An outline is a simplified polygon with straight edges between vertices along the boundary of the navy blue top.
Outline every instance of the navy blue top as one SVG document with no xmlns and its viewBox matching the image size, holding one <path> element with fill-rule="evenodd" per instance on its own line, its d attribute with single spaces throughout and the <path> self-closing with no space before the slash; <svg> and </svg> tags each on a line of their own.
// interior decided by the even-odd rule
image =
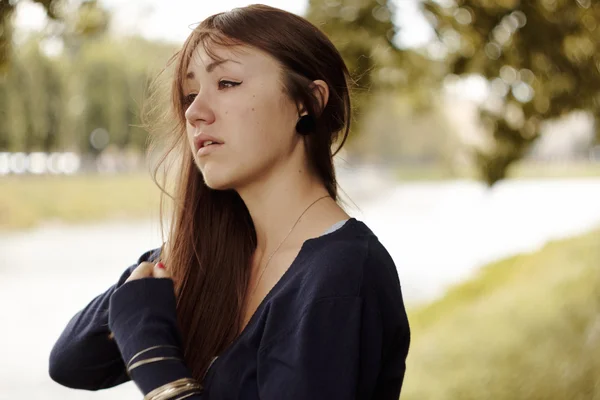
<svg viewBox="0 0 600 400">
<path fill-rule="evenodd" d="M 186 398 L 190 400 L 317 399 L 399 399 L 410 340 L 410 331 L 396 268 L 389 254 L 369 228 L 362 222 L 352 218 L 340 228 L 330 233 L 305 241 L 297 257 L 261 303 L 238 338 L 221 353 L 211 365 L 202 382 L 204 392 Z M 131 370 L 131 378 L 126 372 L 124 359 L 128 361 L 141 350 L 158 345 L 170 345 L 160 355 L 177 355 L 182 345 L 176 321 L 176 303 L 172 280 L 163 278 L 145 278 L 124 283 L 134 268 L 143 261 L 154 261 L 160 253 L 157 249 L 147 252 L 125 271 L 116 284 L 95 299 L 72 318 L 54 346 L 50 355 L 50 376 L 58 383 L 73 388 L 96 390 L 112 387 L 132 379 L 144 394 L 169 382 L 192 375 L 183 361 L 172 360 L 147 364 Z M 115 339 L 108 338 L 111 330 Z"/>
</svg>

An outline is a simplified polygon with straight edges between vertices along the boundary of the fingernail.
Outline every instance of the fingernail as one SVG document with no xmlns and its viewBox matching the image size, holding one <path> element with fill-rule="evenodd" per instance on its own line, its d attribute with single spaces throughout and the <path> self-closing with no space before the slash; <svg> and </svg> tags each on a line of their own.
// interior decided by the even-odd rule
<svg viewBox="0 0 600 400">
<path fill-rule="evenodd" d="M 156 267 L 160 269 L 165 269 L 165 267 L 163 263 L 161 262 L 160 262 L 156 264 Z"/>
</svg>

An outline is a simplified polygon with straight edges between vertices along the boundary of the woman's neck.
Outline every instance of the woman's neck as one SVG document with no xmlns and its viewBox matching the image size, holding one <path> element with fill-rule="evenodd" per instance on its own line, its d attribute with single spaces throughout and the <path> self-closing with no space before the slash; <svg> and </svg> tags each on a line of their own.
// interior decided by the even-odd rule
<svg viewBox="0 0 600 400">
<path fill-rule="evenodd" d="M 269 177 L 250 186 L 238 191 L 249 211 L 257 234 L 257 252 L 262 255 L 268 255 L 275 249 L 286 236 L 305 210 L 306 212 L 286 240 L 286 245 L 301 243 L 308 238 L 317 235 L 333 223 L 348 216 L 330 196 L 322 183 L 307 171 L 300 171 L 296 169 L 295 174 L 273 174 Z M 328 196 L 313 204 L 311 203 L 324 196 Z"/>
</svg>

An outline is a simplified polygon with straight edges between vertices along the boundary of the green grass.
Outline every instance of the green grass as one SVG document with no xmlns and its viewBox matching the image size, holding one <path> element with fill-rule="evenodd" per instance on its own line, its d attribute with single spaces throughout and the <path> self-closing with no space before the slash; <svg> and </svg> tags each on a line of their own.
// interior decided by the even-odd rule
<svg viewBox="0 0 600 400">
<path fill-rule="evenodd" d="M 158 215 L 159 196 L 160 190 L 156 187 L 149 174 L 138 174 L 59 176 L 10 176 L 0 178 L 0 230 L 32 228 L 42 222 L 57 220 L 69 223 L 79 223 L 102 220 L 110 218 L 139 218 Z"/>
<path fill-rule="evenodd" d="M 600 177 L 600 163 L 580 163 L 558 164 L 549 164 L 526 162 L 516 163 L 510 167 L 507 173 L 507 179 L 550 178 L 575 178 Z M 432 181 L 459 179 L 479 180 L 478 171 L 474 168 L 464 167 L 460 167 L 452 169 L 448 166 L 438 165 L 428 165 L 424 166 L 401 166 L 396 168 L 395 176 L 402 181 L 434 180 Z"/>
<path fill-rule="evenodd" d="M 458 400 L 484 399 L 503 400 L 600 400 L 600 230 L 583 236 L 551 243 L 538 252 L 510 258 L 483 268 L 475 278 L 452 289 L 440 300 L 409 312 L 413 337 L 407 365 L 406 378 L 401 400 Z"/>
</svg>

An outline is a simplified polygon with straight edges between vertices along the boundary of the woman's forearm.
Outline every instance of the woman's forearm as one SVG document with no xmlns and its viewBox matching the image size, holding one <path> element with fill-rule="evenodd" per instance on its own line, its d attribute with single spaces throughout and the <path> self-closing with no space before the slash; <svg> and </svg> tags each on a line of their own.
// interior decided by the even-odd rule
<svg viewBox="0 0 600 400">
<path fill-rule="evenodd" d="M 144 395 L 159 393 L 163 390 L 170 390 L 178 394 L 168 397 L 174 399 L 189 395 L 186 399 L 200 400 L 202 389 L 199 382 L 195 381 L 189 368 L 185 365 L 182 354 L 180 333 L 177 327 L 175 299 L 172 279 L 144 278 L 126 283 L 112 295 L 110 302 L 109 319 L 109 326 L 114 335 L 115 340 L 127 365 L 130 376 Z"/>
<path fill-rule="evenodd" d="M 137 262 L 126 269 L 116 283 L 105 292 L 95 298 L 79 312 L 72 317 L 52 348 L 49 359 L 49 375 L 53 380 L 62 385 L 72 388 L 88 390 L 98 390 L 112 387 L 131 380 L 128 375 L 119 349 L 115 341 L 110 337 L 109 324 L 109 303 L 111 295 L 127 280 L 131 273 L 139 263 L 156 258 L 160 254 L 160 249 L 154 249 L 146 252 L 140 256 Z"/>
</svg>

